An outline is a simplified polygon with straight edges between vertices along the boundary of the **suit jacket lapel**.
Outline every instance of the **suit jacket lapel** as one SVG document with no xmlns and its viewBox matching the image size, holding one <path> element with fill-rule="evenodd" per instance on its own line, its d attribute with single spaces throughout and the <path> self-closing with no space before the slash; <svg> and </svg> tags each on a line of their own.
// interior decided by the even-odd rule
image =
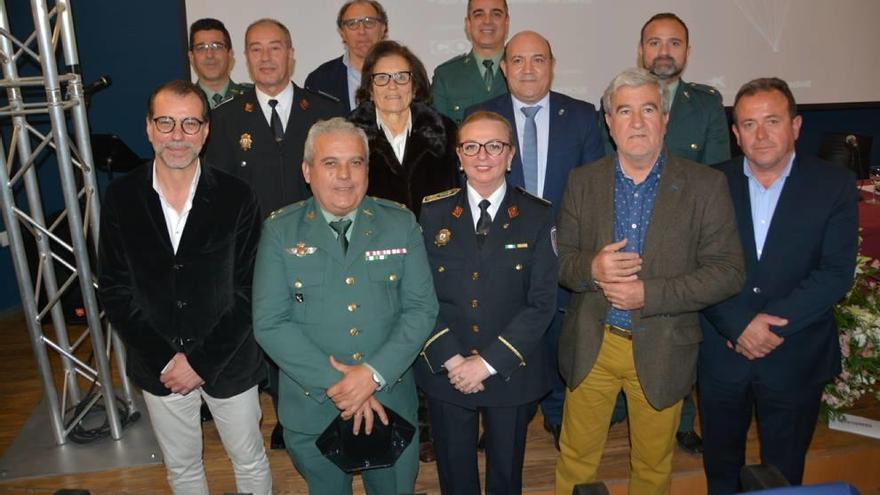
<svg viewBox="0 0 880 495">
<path fill-rule="evenodd" d="M 544 179 L 543 196 L 547 197 L 547 192 L 555 190 L 554 182 L 567 179 L 565 175 L 561 174 L 554 168 L 560 165 L 554 166 L 555 162 L 553 154 L 554 150 L 563 149 L 565 140 L 569 139 L 567 121 L 566 117 L 567 109 L 561 102 L 556 93 L 551 92 L 550 96 L 548 112 L 550 112 L 549 117 L 549 128 L 547 158 Z"/>
<path fill-rule="evenodd" d="M 144 197 L 143 203 L 147 206 L 145 213 L 159 238 L 162 239 L 161 243 L 168 253 L 173 253 L 173 246 L 172 246 L 159 195 L 154 189 L 152 183 L 154 162 L 145 168 L 144 186 L 142 189 Z"/>
<path fill-rule="evenodd" d="M 608 213 L 604 214 L 593 215 L 593 221 L 597 222 L 594 226 L 598 234 L 599 245 L 596 247 L 600 248 L 612 242 L 614 237 L 614 188 L 616 160 L 614 154 L 606 157 L 604 162 L 597 165 L 605 168 L 601 176 L 600 183 L 590 190 L 595 211 Z"/>
<path fill-rule="evenodd" d="M 681 232 L 677 226 L 681 221 L 681 217 L 676 212 L 685 211 L 681 203 L 683 196 L 682 191 L 687 186 L 677 159 L 664 150 L 665 158 L 664 170 L 661 175 L 656 198 L 653 206 L 649 224 L 643 247 L 643 273 L 650 274 L 652 262 L 663 260 L 657 258 L 654 254 L 662 254 L 665 237 L 671 233 Z"/>
<path fill-rule="evenodd" d="M 802 209 L 801 204 L 802 198 L 811 198 L 810 194 L 805 191 L 797 163 L 797 158 L 795 158 L 790 174 L 785 183 L 773 214 L 768 232 L 765 241 L 760 262 L 770 259 L 780 247 L 786 244 L 784 237 L 790 227 L 787 220 L 796 216 Z"/>
<path fill-rule="evenodd" d="M 293 84 L 293 96 L 291 104 L 291 108 L 287 124 L 285 128 L 284 138 L 282 142 L 282 146 L 291 141 L 288 137 L 292 136 L 305 136 L 309 130 L 305 126 L 309 119 L 301 118 L 301 114 L 310 111 L 310 104 L 303 90 Z M 291 164 L 298 168 L 300 164 Z"/>
<path fill-rule="evenodd" d="M 501 100 L 505 103 L 499 109 L 501 115 L 507 119 L 511 126 L 513 131 L 513 144 L 517 149 L 511 164 L 511 170 L 508 176 L 508 187 L 525 187 L 523 168 L 521 158 L 521 147 L 518 138 L 518 131 L 516 125 L 516 120 L 514 114 L 514 108 L 511 96 L 507 95 Z"/>
<path fill-rule="evenodd" d="M 178 247 L 177 254 L 186 254 L 193 246 L 197 246 L 209 238 L 208 232 L 211 227 L 210 219 L 212 215 L 211 204 L 214 199 L 214 191 L 216 184 L 216 179 L 208 166 L 202 166 L 201 173 L 191 207 Z"/>
<path fill-rule="evenodd" d="M 734 178 L 729 180 L 729 185 L 733 202 L 736 205 L 735 212 L 737 219 L 737 223 L 746 261 L 749 266 L 754 266 L 758 261 L 756 247 L 754 240 L 754 228 L 751 211 L 749 181 L 748 177 L 740 171 L 736 173 Z"/>
<path fill-rule="evenodd" d="M 496 251 L 500 250 L 503 246 L 506 235 L 510 228 L 509 226 L 519 214 L 517 205 L 512 194 L 512 186 L 508 183 L 503 200 L 493 219 L 490 229 L 482 246 L 479 250 L 481 258 L 487 258 L 495 255 Z"/>
</svg>

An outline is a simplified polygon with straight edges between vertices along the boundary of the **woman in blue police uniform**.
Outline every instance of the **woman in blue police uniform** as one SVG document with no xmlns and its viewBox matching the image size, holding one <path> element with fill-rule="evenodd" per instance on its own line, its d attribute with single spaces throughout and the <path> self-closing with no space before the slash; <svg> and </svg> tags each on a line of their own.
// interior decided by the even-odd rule
<svg viewBox="0 0 880 495">
<path fill-rule="evenodd" d="M 441 489 L 444 494 L 480 494 L 477 460 L 478 417 L 482 411 L 486 433 L 486 493 L 520 493 L 527 426 L 536 409 L 537 401 L 550 389 L 544 362 L 542 338 L 555 310 L 558 264 L 553 245 L 554 220 L 550 203 L 505 183 L 513 154 L 511 125 L 501 116 L 490 112 L 477 112 L 466 118 L 459 130 L 457 152 L 468 182 L 465 187 L 426 197 L 420 217 L 440 308 L 436 325 L 416 362 L 417 382 L 427 394 Z"/>
</svg>

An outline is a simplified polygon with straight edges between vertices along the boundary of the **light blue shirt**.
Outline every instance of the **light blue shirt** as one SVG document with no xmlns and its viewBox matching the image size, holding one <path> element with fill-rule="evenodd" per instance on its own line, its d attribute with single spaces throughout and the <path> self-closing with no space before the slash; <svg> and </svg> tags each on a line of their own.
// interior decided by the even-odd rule
<svg viewBox="0 0 880 495">
<path fill-rule="evenodd" d="M 794 151 L 788 163 L 781 175 L 766 189 L 754 176 L 747 158 L 743 158 L 743 171 L 748 180 L 754 239 L 758 259 L 760 259 L 775 209 L 786 181 L 790 174 L 795 156 Z"/>
<path fill-rule="evenodd" d="M 353 110 L 357 107 L 355 95 L 361 83 L 362 77 L 361 71 L 359 71 L 351 65 L 348 51 L 346 50 L 343 56 L 342 61 L 347 69 L 347 77 L 350 109 Z"/>
<path fill-rule="evenodd" d="M 526 104 L 520 101 L 515 97 L 511 95 L 513 106 L 517 137 L 521 148 L 524 140 L 524 131 L 526 119 L 525 115 L 520 109 L 529 106 L 541 106 L 540 110 L 535 115 L 535 121 L 537 129 L 537 164 L 538 168 L 537 195 L 543 198 L 543 194 L 547 164 L 547 157 L 549 149 L 549 135 L 550 117 L 549 92 L 542 99 L 534 104 Z M 520 154 L 522 150 L 517 148 L 516 152 Z"/>
</svg>

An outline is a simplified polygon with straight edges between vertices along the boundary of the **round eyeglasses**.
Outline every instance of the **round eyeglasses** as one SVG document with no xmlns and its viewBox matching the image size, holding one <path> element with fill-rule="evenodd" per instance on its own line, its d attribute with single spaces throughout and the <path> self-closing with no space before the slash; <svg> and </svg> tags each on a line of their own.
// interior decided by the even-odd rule
<svg viewBox="0 0 880 495">
<path fill-rule="evenodd" d="M 162 133 L 167 134 L 173 132 L 177 124 L 177 120 L 172 117 L 166 116 L 160 116 L 152 120 L 157 130 Z M 187 135 L 193 135 L 199 132 L 204 122 L 194 117 L 188 117 L 180 121 L 182 132 Z"/>
<path fill-rule="evenodd" d="M 381 23 L 383 23 L 382 19 L 375 17 L 366 16 L 361 18 L 346 19 L 341 21 L 342 26 L 351 31 L 357 30 L 361 25 L 368 30 L 374 29 Z"/>
<path fill-rule="evenodd" d="M 376 73 L 372 74 L 372 82 L 377 86 L 386 86 L 393 79 L 396 84 L 403 85 L 408 84 L 412 78 L 412 72 L 408 71 L 400 71 L 402 72 L 390 73 Z"/>
<path fill-rule="evenodd" d="M 458 146 L 463 155 L 470 157 L 478 155 L 481 148 L 485 150 L 488 155 L 493 156 L 499 156 L 504 152 L 505 148 L 511 146 L 510 144 L 499 140 L 493 140 L 485 143 L 480 143 L 473 141 L 467 141 L 460 144 Z"/>
</svg>

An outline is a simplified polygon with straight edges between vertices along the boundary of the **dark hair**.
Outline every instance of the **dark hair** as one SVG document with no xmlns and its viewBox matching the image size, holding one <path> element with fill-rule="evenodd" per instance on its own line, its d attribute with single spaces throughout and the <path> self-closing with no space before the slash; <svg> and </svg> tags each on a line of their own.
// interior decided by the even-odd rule
<svg viewBox="0 0 880 495">
<path fill-rule="evenodd" d="M 425 103 L 430 103 L 430 86 L 426 71 L 421 61 L 405 46 L 395 41 L 389 40 L 383 40 L 376 43 L 371 49 L 364 60 L 361 83 L 356 92 L 356 100 L 358 104 L 370 100 L 372 93 L 372 82 L 373 68 L 378 61 L 385 57 L 396 55 L 406 59 L 412 73 L 411 83 L 413 87 L 413 101 Z"/>
<path fill-rule="evenodd" d="M 255 21 L 250 24 L 247 28 L 245 34 L 245 50 L 247 50 L 247 36 L 252 29 L 257 26 L 263 24 L 270 24 L 275 26 L 281 30 L 285 36 L 287 41 L 287 45 L 289 48 L 293 48 L 292 42 L 292 38 L 289 30 L 284 24 L 279 21 L 275 19 L 269 18 L 263 18 Z"/>
<path fill-rule="evenodd" d="M 202 120 L 206 123 L 210 122 L 210 107 L 203 91 L 195 84 L 187 80 L 173 80 L 162 84 L 153 90 L 148 100 L 147 111 L 147 118 L 151 119 L 154 115 L 154 101 L 158 94 L 164 91 L 167 91 L 178 96 L 184 97 L 191 94 L 197 95 L 202 104 Z"/>
<path fill-rule="evenodd" d="M 740 99 L 744 97 L 752 96 L 758 93 L 778 91 L 786 98 L 788 105 L 788 113 L 789 117 L 794 118 L 797 114 L 797 108 L 795 99 L 787 83 L 782 79 L 775 77 L 761 78 L 754 79 L 744 84 L 738 91 L 735 97 L 733 108 L 733 122 L 735 126 L 737 122 L 736 111 L 736 106 Z"/>
<path fill-rule="evenodd" d="M 489 111 L 479 110 L 467 116 L 458 127 L 456 138 L 456 145 L 461 144 L 461 136 L 462 130 L 468 125 L 480 121 L 492 121 L 502 123 L 506 129 L 508 142 L 511 146 L 515 146 L 513 140 L 513 132 L 511 124 L 508 120 L 501 115 L 497 113 Z"/>
<path fill-rule="evenodd" d="M 645 30 L 650 23 L 660 20 L 672 20 L 677 22 L 684 28 L 685 34 L 685 41 L 686 45 L 689 44 L 689 29 L 683 20 L 674 13 L 665 12 L 656 14 L 643 24 L 640 34 L 640 45 L 644 40 Z"/>
<path fill-rule="evenodd" d="M 343 4 L 338 13 L 336 23 L 338 28 L 342 29 L 345 12 L 353 5 L 358 4 L 366 4 L 372 6 L 381 22 L 385 25 L 386 31 L 386 37 L 388 32 L 388 16 L 383 6 L 376 0 L 349 0 Z"/>
<path fill-rule="evenodd" d="M 469 16 L 473 0 L 468 0 L 467 5 L 467 16 Z M 507 0 L 503 0 L 504 7 L 505 13 L 509 15 L 509 10 Z"/>
<path fill-rule="evenodd" d="M 204 18 L 195 21 L 190 25 L 189 42 L 189 51 L 193 50 L 195 32 L 196 33 L 200 31 L 216 30 L 222 33 L 227 50 L 231 50 L 232 47 L 230 35 L 224 24 L 219 20 L 212 18 Z"/>
</svg>

